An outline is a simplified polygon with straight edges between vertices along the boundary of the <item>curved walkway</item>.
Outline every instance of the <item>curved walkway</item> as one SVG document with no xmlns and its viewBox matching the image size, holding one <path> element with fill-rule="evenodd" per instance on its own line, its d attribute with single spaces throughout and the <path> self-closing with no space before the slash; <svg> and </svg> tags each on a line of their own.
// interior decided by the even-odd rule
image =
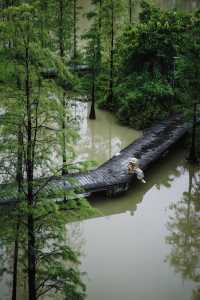
<svg viewBox="0 0 200 300">
<path fill-rule="evenodd" d="M 116 194 L 127 190 L 132 181 L 135 177 L 135 175 L 128 175 L 127 168 L 128 163 L 131 157 L 137 157 L 139 160 L 141 169 L 145 170 L 156 161 L 185 135 L 188 130 L 188 124 L 181 122 L 180 117 L 174 117 L 169 120 L 161 122 L 147 130 L 143 136 L 135 141 L 119 153 L 121 155 L 115 156 L 96 169 L 92 171 L 85 173 L 73 175 L 79 185 L 86 193 L 90 193 L 106 191 Z M 51 189 L 55 186 L 65 187 L 65 188 L 70 190 L 71 186 L 68 181 L 69 175 L 51 181 L 46 188 Z"/>
<path fill-rule="evenodd" d="M 114 195 L 126 191 L 134 179 L 136 175 L 128 175 L 127 168 L 128 163 L 131 157 L 137 157 L 139 160 L 141 169 L 145 170 L 181 139 L 188 131 L 188 124 L 181 121 L 179 117 L 174 117 L 170 119 L 159 123 L 147 130 L 143 136 L 135 141 L 120 152 L 120 155 L 115 156 L 96 169 L 88 172 L 70 175 L 54 178 L 45 185 L 44 189 L 49 195 L 56 194 L 54 190 L 62 190 L 63 188 L 67 190 L 77 187 L 78 193 L 83 193 L 87 195 L 96 192 L 101 192 L 105 191 Z M 2 184 L 0 195 L 0 204 L 6 204 L 10 202 L 16 201 L 17 195 L 15 189 L 11 188 L 13 192 L 8 195 L 6 193 L 2 193 L 4 189 Z M 72 183 L 71 179 L 75 179 L 76 184 Z"/>
</svg>

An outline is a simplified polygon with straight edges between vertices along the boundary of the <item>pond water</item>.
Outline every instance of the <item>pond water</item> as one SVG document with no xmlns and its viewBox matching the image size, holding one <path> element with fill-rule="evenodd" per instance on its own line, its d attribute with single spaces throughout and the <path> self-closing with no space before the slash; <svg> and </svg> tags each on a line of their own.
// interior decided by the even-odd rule
<svg viewBox="0 0 200 300">
<path fill-rule="evenodd" d="M 73 148 L 75 156 L 73 157 L 70 156 L 68 161 L 71 163 L 88 161 L 92 162 L 92 168 L 99 166 L 108 160 L 142 135 L 142 131 L 138 131 L 120 124 L 112 113 L 96 108 L 96 120 L 90 120 L 89 117 L 91 102 L 79 101 L 76 96 L 67 100 L 67 104 L 71 114 L 71 121 L 74 125 L 74 128 L 78 134 L 78 137 L 74 143 Z M 51 157 L 52 161 L 51 167 L 52 165 L 55 169 L 62 165 L 62 156 L 59 146 L 52 149 Z M 38 168 L 37 175 L 42 177 L 48 174 L 46 168 Z M 71 150 L 65 152 L 71 154 Z M 52 173 L 48 171 L 50 176 Z M 68 124 L 67 120 L 66 124 Z"/>
<path fill-rule="evenodd" d="M 122 300 L 170 300 L 200 300 L 200 188 L 200 169 L 189 166 L 185 160 L 185 154 L 179 147 L 145 174 L 148 182 L 144 185 L 140 183 L 123 196 L 114 199 L 98 197 L 92 200 L 92 204 L 102 212 L 102 217 L 73 223 L 68 226 L 71 244 L 82 253 L 81 260 L 81 270 L 87 272 L 85 279 L 87 286 L 88 300 Z"/>
<path fill-rule="evenodd" d="M 200 168 L 194 168 L 188 165 L 185 160 L 186 154 L 183 149 L 185 145 L 181 145 L 151 168 L 145 175 L 147 183 L 143 184 L 139 182 L 125 194 L 116 198 L 93 197 L 90 203 L 101 212 L 102 216 L 97 218 L 72 223 L 66 225 L 69 242 L 76 250 L 80 251 L 81 271 L 88 273 L 84 278 L 87 288 L 87 300 L 170 300 L 200 300 Z M 99 164 L 109 158 L 136 138 L 141 135 L 141 133 L 119 125 L 114 117 L 109 113 L 97 110 L 97 121 L 91 121 L 86 118 L 90 107 L 88 103 L 78 103 L 73 109 L 74 116 L 79 120 L 81 137 L 76 148 L 79 159 L 91 158 L 97 160 Z M 0 300 L 10 300 L 11 284 L 9 275 L 5 275 L 0 282 Z M 12 268 L 12 249 L 0 248 L 0 260 L 5 260 L 7 265 Z M 25 285 L 17 300 L 26 300 L 27 285 Z M 80 111 L 83 116 L 79 119 Z"/>
<path fill-rule="evenodd" d="M 133 129 L 122 126 L 118 123 L 114 115 L 109 112 L 96 109 L 96 120 L 89 120 L 88 116 L 90 111 L 90 103 L 86 103 L 77 101 L 79 102 L 73 103 L 77 106 L 73 106 L 73 110 L 72 112 L 79 123 L 79 128 L 78 132 L 80 137 L 75 147 L 76 157 L 76 161 L 94 160 L 98 166 L 99 165 L 105 162 L 122 149 L 126 147 L 136 139 L 142 135 L 142 132 L 137 131 Z"/>
</svg>

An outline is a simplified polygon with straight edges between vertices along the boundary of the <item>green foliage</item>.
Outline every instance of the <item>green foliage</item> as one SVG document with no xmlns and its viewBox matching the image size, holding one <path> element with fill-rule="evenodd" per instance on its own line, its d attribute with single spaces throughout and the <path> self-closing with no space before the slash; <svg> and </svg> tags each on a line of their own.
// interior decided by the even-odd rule
<svg viewBox="0 0 200 300">
<path fill-rule="evenodd" d="M 169 103 L 173 101 L 173 91 L 171 87 L 168 83 L 158 79 L 154 80 L 145 80 L 146 78 L 141 76 L 135 83 L 135 87 L 132 83 L 132 80 L 130 80 L 129 84 L 125 83 L 119 85 L 115 92 L 117 96 L 117 102 L 116 106 L 117 112 L 117 116 L 124 124 L 129 125 L 137 129 L 143 129 L 150 126 L 156 120 L 161 120 L 167 116 L 167 112 Z"/>
<path fill-rule="evenodd" d="M 182 103 L 188 110 L 192 100 L 196 102 L 200 102 L 199 93 L 200 95 L 199 79 L 200 81 L 200 11 L 197 11 L 191 19 L 191 23 L 189 29 L 189 33 L 185 37 L 185 42 L 184 46 L 180 51 L 179 59 L 177 60 L 176 77 L 178 90 L 182 99 Z"/>
<path fill-rule="evenodd" d="M 94 10 L 90 12 L 88 16 L 92 21 L 92 25 L 90 29 L 85 36 L 88 42 L 86 48 L 85 62 L 89 65 L 93 71 L 91 75 L 87 77 L 85 87 L 90 91 L 93 83 L 95 80 L 95 93 L 98 100 L 102 101 L 102 99 L 105 99 L 104 104 L 105 108 L 107 100 L 107 98 L 110 92 L 108 88 L 109 82 L 111 80 L 110 75 L 112 67 L 111 66 L 111 59 L 114 65 L 116 62 L 114 52 L 115 44 L 118 37 L 121 31 L 121 26 L 123 26 L 123 22 L 124 2 L 121 0 L 108 0 L 104 1 L 96 0 L 92 2 L 94 5 Z M 106 107 L 109 108 L 109 105 Z"/>
<path fill-rule="evenodd" d="M 165 118 L 174 112 L 177 112 L 177 107 L 180 101 L 174 88 L 175 82 L 175 73 L 177 65 L 176 57 L 179 56 L 186 43 L 186 37 L 190 32 L 192 24 L 192 16 L 189 14 L 184 14 L 173 11 L 163 11 L 143 1 L 141 5 L 142 9 L 138 23 L 125 28 L 122 34 L 118 39 L 117 44 L 117 50 L 115 54 L 117 61 L 115 68 L 114 111 L 122 122 L 136 128 L 144 128 L 149 126 L 156 121 Z M 100 103 L 101 107 L 105 107 L 105 97 Z"/>
<path fill-rule="evenodd" d="M 22 277 L 36 278 L 36 289 L 29 286 L 29 295 L 35 300 L 34 293 L 39 297 L 51 292 L 67 299 L 83 299 L 85 295 L 85 290 L 78 267 L 78 252 L 68 246 L 66 240 L 65 224 L 68 220 L 67 216 L 80 216 L 82 211 L 90 216 L 94 212 L 85 200 L 74 201 L 80 191 L 78 186 L 68 192 L 61 187 L 53 186 L 49 192 L 48 183 L 52 180 L 53 176 L 61 173 L 60 154 L 66 151 L 66 165 L 74 156 L 72 145 L 77 136 L 73 126 L 70 122 L 63 126 L 63 119 L 70 120 L 70 113 L 66 105 L 66 88 L 74 84 L 74 78 L 66 66 L 67 56 L 58 55 L 54 38 L 56 36 L 52 30 L 49 22 L 45 23 L 49 12 L 44 12 L 43 1 L 31 1 L 27 4 L 22 1 L 17 6 L 13 5 L 0 11 L 1 15 L 0 34 L 2 41 L 0 48 L 0 82 L 1 118 L 0 123 L 1 143 L 0 172 L 6 175 L 0 180 L 12 182 L 9 186 L 4 185 L 1 190 L 3 198 L 7 194 L 10 199 L 17 197 L 20 201 L 14 210 L 16 217 L 12 224 L 12 232 L 8 233 L 10 246 L 16 240 L 20 250 L 18 254 L 18 259 L 21 263 L 21 269 Z M 53 200 L 66 200 L 62 206 Z M 46 175 L 44 181 L 37 178 Z M 49 2 L 48 10 L 53 3 Z M 63 144 L 63 135 L 66 139 Z M 46 34 L 51 30 L 51 35 Z M 63 32 L 62 38 L 66 36 Z M 20 229 L 16 230 L 19 224 Z M 20 170 L 20 180 L 18 176 Z M 46 39 L 48 35 L 48 43 Z"/>
</svg>

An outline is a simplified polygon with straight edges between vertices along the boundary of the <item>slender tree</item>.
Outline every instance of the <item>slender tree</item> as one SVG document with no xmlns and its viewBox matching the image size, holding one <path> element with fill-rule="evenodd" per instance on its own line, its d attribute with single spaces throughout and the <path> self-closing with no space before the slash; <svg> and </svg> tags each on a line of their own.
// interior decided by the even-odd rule
<svg viewBox="0 0 200 300">
<path fill-rule="evenodd" d="M 109 107 L 112 108 L 113 104 L 113 79 L 114 59 L 114 2 L 111 0 L 111 8 L 110 6 L 111 14 L 111 22 L 110 45 L 110 67 L 109 84 L 108 93 L 107 102 Z"/>
<path fill-rule="evenodd" d="M 18 202 L 20 203 L 22 199 L 21 198 L 23 190 L 23 137 L 22 126 L 19 126 L 18 135 L 18 141 L 17 160 L 17 179 L 16 177 L 18 196 Z M 20 208 L 17 208 L 16 225 L 16 230 L 15 239 L 14 250 L 13 269 L 13 274 L 12 293 L 12 300 L 16 300 L 17 298 L 17 292 L 18 264 L 19 243 L 20 220 L 19 209 Z"/>
<path fill-rule="evenodd" d="M 88 77 L 90 82 L 91 107 L 89 117 L 91 119 L 96 119 L 95 106 L 96 99 L 97 95 L 97 76 L 99 75 L 100 71 L 100 63 L 101 65 L 100 58 L 99 39 L 98 24 L 96 21 L 96 14 L 91 13 L 87 16 L 93 18 L 94 18 L 93 23 L 89 31 L 84 37 L 87 41 L 86 52 L 86 62 L 90 69 L 90 73 Z"/>
<path fill-rule="evenodd" d="M 71 268 L 69 270 L 63 269 L 62 274 L 59 273 L 61 269 L 59 266 L 56 272 L 49 273 L 51 285 L 42 292 L 41 289 L 45 286 L 45 282 L 38 284 L 38 275 L 41 272 L 36 263 L 38 260 L 38 243 L 36 239 L 38 232 L 38 219 L 44 221 L 46 214 L 51 216 L 48 222 L 51 222 L 53 213 L 56 209 L 52 211 L 50 203 L 48 208 L 44 200 L 46 194 L 42 192 L 45 186 L 38 181 L 37 176 L 39 167 L 47 166 L 46 161 L 50 161 L 49 155 L 52 153 L 51 143 L 57 136 L 57 132 L 56 128 L 49 128 L 49 124 L 54 121 L 56 125 L 56 113 L 60 110 L 60 101 L 50 102 L 51 97 L 57 99 L 55 94 L 56 88 L 56 83 L 43 82 L 41 77 L 42 71 L 46 65 L 50 66 L 52 65 L 58 69 L 58 82 L 63 86 L 65 74 L 63 62 L 59 57 L 56 57 L 38 41 L 39 19 L 38 5 L 23 4 L 10 8 L 6 9 L 2 12 L 8 17 L 0 24 L 3 39 L 8 40 L 11 38 L 15 41 L 12 46 L 1 50 L 7 53 L 6 60 L 3 65 L 7 64 L 7 73 L 4 73 L 7 88 L 4 92 L 3 96 L 7 98 L 5 102 L 5 111 L 2 124 L 5 132 L 9 133 L 9 137 L 18 142 L 18 154 L 14 154 L 14 160 L 18 162 L 17 173 L 17 181 L 19 185 L 18 194 L 23 190 L 23 194 L 26 201 L 22 205 L 22 209 L 24 216 L 23 224 L 27 230 L 27 249 L 24 250 L 27 255 L 28 293 L 28 300 L 34 300 L 55 287 L 56 279 L 62 275 L 62 280 L 63 284 L 58 284 L 56 290 L 63 287 L 66 294 L 75 295 L 81 295 L 81 291 L 82 287 L 79 273 Z M 16 271 L 13 281 L 13 300 L 16 296 L 17 268 L 17 261 L 19 240 L 17 234 L 15 240 L 14 270 Z M 14 116 L 12 123 L 16 120 L 16 124 L 22 123 L 23 129 L 17 125 L 13 127 L 9 126 L 5 126 L 5 118 L 8 119 Z M 22 187 L 21 180 L 21 170 L 20 166 L 22 162 L 26 181 Z M 67 258 L 75 262 L 76 255 L 72 257 L 73 251 L 68 249 L 68 254 Z M 21 81 L 21 89 L 19 92 L 13 81 Z M 59 250 L 61 258 L 65 256 L 64 247 Z M 23 160 L 19 157 L 23 148 Z M 74 135 L 73 132 L 68 138 L 69 141 Z M 52 132 L 46 136 L 45 131 Z M 13 185 L 14 191 L 18 185 Z M 59 238 L 58 231 L 55 237 Z M 16 170 L 13 166 L 13 174 Z M 61 196 L 62 190 L 59 196 L 57 192 L 57 197 Z M 80 286 L 79 292 L 76 286 Z M 68 279 L 65 285 L 66 277 Z M 8 180 L 12 178 L 8 176 Z M 70 293 L 69 289 L 71 284 Z"/>
<path fill-rule="evenodd" d="M 108 72 L 109 74 L 107 95 L 106 100 L 106 107 L 112 110 L 114 106 L 114 99 L 113 95 L 114 85 L 114 80 L 115 58 L 115 42 L 118 35 L 120 31 L 120 27 L 123 26 L 122 15 L 123 17 L 123 10 L 124 6 L 122 1 L 120 0 L 115 1 L 111 0 L 108 0 L 103 2 L 102 7 L 102 35 L 105 38 L 104 49 L 107 49 L 108 53 L 108 62 L 109 68 Z"/>
</svg>

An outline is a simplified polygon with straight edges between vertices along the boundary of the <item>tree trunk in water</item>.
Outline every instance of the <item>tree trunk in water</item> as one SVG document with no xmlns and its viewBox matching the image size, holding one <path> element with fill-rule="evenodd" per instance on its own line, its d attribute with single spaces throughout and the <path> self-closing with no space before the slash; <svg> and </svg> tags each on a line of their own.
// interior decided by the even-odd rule
<svg viewBox="0 0 200 300">
<path fill-rule="evenodd" d="M 192 143 L 189 156 L 189 161 L 193 163 L 196 163 L 197 162 L 196 147 L 196 115 L 197 107 L 197 103 L 194 103 L 193 120 L 192 137 Z"/>
<path fill-rule="evenodd" d="M 107 101 L 108 108 L 112 109 L 113 107 L 113 65 L 114 47 L 114 5 L 112 0 L 111 15 L 111 42 L 110 59 L 110 72 L 109 87 Z"/>
<path fill-rule="evenodd" d="M 92 87 L 92 99 L 90 112 L 89 117 L 89 119 L 93 119 L 92 120 L 96 119 L 95 106 L 95 77 L 94 72 L 93 70 L 93 74 Z"/>
<path fill-rule="evenodd" d="M 95 48 L 94 46 L 93 53 L 93 60 L 92 77 L 92 85 L 91 98 L 92 100 L 90 113 L 89 115 L 89 119 L 93 119 L 92 120 L 96 119 L 95 106 L 95 96 L 96 98 L 95 90 L 95 86 L 96 74 L 95 69 L 96 63 L 99 63 L 97 62 L 96 61 L 96 57 Z"/>
<path fill-rule="evenodd" d="M 32 119 L 30 95 L 30 72 L 29 65 L 30 61 L 29 54 L 29 43 L 27 43 L 26 50 L 25 66 L 26 78 L 26 101 L 27 123 L 27 146 L 26 150 L 27 160 L 26 166 L 27 178 L 27 198 L 28 206 L 29 210 L 33 209 L 34 205 L 33 184 L 33 170 L 34 166 L 33 157 L 33 152 L 32 129 Z M 29 300 L 36 300 L 36 284 L 35 280 L 36 270 L 35 243 L 34 230 L 34 220 L 32 212 L 29 211 L 28 214 L 28 276 L 29 296 Z"/>
</svg>

